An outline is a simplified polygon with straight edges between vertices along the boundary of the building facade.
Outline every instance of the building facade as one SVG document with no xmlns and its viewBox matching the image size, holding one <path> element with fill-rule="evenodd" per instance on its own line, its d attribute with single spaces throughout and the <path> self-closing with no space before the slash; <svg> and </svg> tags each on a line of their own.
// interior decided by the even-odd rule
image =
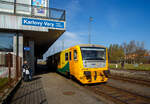
<svg viewBox="0 0 150 104">
<path fill-rule="evenodd" d="M 54 8 L 49 8 L 49 1 L 47 0 L 1 0 L 0 3 L 0 54 L 7 53 L 11 53 L 17 56 L 23 57 L 23 59 L 28 61 L 30 65 L 33 70 L 33 74 L 35 71 L 35 64 L 38 58 L 42 58 L 43 55 L 48 49 L 65 31 L 66 26 L 65 17 L 65 11 L 63 10 L 58 9 Z"/>
</svg>

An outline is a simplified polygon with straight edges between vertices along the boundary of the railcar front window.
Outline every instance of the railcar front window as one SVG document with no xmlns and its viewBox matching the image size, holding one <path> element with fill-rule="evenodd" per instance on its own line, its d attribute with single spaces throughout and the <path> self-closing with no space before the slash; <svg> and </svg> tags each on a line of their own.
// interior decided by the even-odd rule
<svg viewBox="0 0 150 104">
<path fill-rule="evenodd" d="M 89 47 L 90 48 L 84 47 L 86 48 L 81 48 L 82 56 L 83 60 L 106 60 L 106 49 L 105 48 L 101 48 Z"/>
</svg>

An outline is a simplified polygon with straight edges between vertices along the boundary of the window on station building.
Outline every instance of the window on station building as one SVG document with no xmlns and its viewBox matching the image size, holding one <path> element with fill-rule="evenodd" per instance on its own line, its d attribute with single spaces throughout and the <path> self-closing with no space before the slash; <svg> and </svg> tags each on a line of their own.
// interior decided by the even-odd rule
<svg viewBox="0 0 150 104">
<path fill-rule="evenodd" d="M 69 60 L 71 60 L 71 52 L 69 52 Z"/>
<path fill-rule="evenodd" d="M 74 50 L 74 60 L 77 60 L 77 50 Z"/>
<path fill-rule="evenodd" d="M 0 33 L 0 51 L 3 52 L 12 52 L 13 50 L 13 34 L 5 33 Z"/>
<path fill-rule="evenodd" d="M 65 53 L 65 61 L 68 61 L 68 53 Z"/>
<path fill-rule="evenodd" d="M 0 0 L 0 12 L 13 13 L 14 11 L 14 0 Z"/>
</svg>

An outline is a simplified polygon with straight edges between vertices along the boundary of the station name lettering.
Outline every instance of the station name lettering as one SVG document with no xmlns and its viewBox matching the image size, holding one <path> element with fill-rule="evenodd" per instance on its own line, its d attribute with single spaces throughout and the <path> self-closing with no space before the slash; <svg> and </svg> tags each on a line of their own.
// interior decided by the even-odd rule
<svg viewBox="0 0 150 104">
<path fill-rule="evenodd" d="M 58 28 L 64 28 L 64 23 L 62 22 L 58 22 L 46 20 L 34 19 L 26 18 L 22 18 L 22 25 L 26 25 L 35 26 L 45 27 Z"/>
</svg>

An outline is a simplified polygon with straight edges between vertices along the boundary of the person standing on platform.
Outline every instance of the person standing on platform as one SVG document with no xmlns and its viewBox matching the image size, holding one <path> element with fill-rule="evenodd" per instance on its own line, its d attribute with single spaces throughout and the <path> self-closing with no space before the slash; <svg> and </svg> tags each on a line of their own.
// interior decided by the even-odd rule
<svg viewBox="0 0 150 104">
<path fill-rule="evenodd" d="M 23 66 L 23 79 L 24 81 L 28 81 L 32 79 L 32 75 L 30 70 L 31 70 L 29 66 L 27 61 L 25 59 Z"/>
<path fill-rule="evenodd" d="M 29 66 L 27 65 L 27 61 L 25 60 L 23 64 L 23 79 L 25 82 L 26 78 L 26 70 L 27 70 Z"/>
</svg>

